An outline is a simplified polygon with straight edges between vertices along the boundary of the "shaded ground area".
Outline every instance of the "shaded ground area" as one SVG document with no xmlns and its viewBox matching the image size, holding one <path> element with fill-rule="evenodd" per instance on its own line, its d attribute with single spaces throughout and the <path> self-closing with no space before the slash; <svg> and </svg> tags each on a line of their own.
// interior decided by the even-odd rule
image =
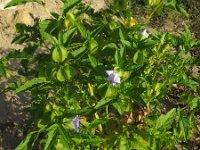
<svg viewBox="0 0 200 150">
<path fill-rule="evenodd" d="M 13 92 L 9 92 L 5 95 L 0 95 L 0 150 L 10 150 L 14 149 L 21 140 L 26 133 L 26 129 L 25 122 L 28 116 L 23 110 L 29 105 L 29 101 L 28 96 L 24 96 L 18 97 Z M 41 6 L 35 3 L 29 3 L 29 4 L 18 6 L 14 9 L 2 10 L 0 8 L 0 58 L 6 55 L 10 49 L 19 49 L 23 46 L 16 45 L 11 43 L 11 42 L 15 35 L 15 23 L 24 23 L 30 25 L 34 23 L 35 18 L 43 19 L 49 17 L 49 12 Z M 151 27 L 155 28 L 161 31 L 170 31 L 175 32 L 182 29 L 184 23 L 189 24 L 194 37 L 200 39 L 200 0 L 186 0 L 184 4 L 186 8 L 190 15 L 191 15 L 189 19 L 180 16 L 177 12 L 173 11 L 169 14 L 167 11 L 155 15 L 150 23 Z M 133 3 L 132 9 L 138 21 L 142 21 L 144 19 L 143 15 L 147 13 L 142 7 L 144 6 L 143 0 L 134 0 Z M 62 4 L 59 0 L 45 0 L 48 10 L 52 11 L 59 12 Z M 87 3 L 92 5 L 92 7 L 98 10 L 105 6 L 104 0 L 95 0 L 95 2 L 91 2 L 94 0 L 85 0 Z M 191 141 L 188 145 L 193 143 L 200 146 L 200 138 L 197 133 L 197 137 Z M 200 58 L 200 49 L 194 49 L 192 53 L 195 57 Z M 196 69 L 193 70 L 194 76 L 199 76 L 199 66 L 196 66 Z M 197 120 L 197 124 L 200 124 L 200 114 L 197 113 L 196 116 Z M 0 89 L 4 88 L 7 82 L 1 82 Z M 4 3 L 7 0 L 0 0 L 0 5 Z M 16 66 L 12 66 L 14 70 Z"/>
</svg>

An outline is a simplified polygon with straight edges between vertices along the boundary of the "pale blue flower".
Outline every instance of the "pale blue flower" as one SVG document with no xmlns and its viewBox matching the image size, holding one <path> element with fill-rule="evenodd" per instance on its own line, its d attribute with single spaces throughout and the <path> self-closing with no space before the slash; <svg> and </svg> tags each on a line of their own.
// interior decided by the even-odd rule
<svg viewBox="0 0 200 150">
<path fill-rule="evenodd" d="M 79 117 L 77 114 L 72 121 L 72 123 L 74 130 L 78 132 L 79 130 L 79 126 L 80 122 Z"/>
<path fill-rule="evenodd" d="M 145 37 L 146 38 L 148 38 L 149 34 L 148 34 L 146 29 L 139 31 L 139 34 Z"/>
<path fill-rule="evenodd" d="M 108 75 L 107 81 L 108 80 L 112 82 L 112 86 L 114 86 L 116 84 L 120 84 L 120 78 L 117 73 L 112 70 L 107 70 L 106 72 Z"/>
</svg>

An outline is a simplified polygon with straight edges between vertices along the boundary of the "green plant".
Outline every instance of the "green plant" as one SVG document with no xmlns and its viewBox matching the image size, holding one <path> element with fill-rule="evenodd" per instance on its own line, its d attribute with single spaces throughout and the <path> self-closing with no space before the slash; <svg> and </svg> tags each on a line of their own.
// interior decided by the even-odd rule
<svg viewBox="0 0 200 150">
<path fill-rule="evenodd" d="M 184 55 L 194 47 L 198 45 L 197 41 L 193 39 L 187 26 L 185 24 L 185 32 L 174 35 L 170 33 L 147 33 L 145 26 L 137 23 L 132 16 L 131 12 L 125 4 L 125 9 L 118 11 L 118 7 L 114 5 L 107 9 L 95 13 L 93 9 L 81 3 L 81 0 L 63 0 L 64 4 L 61 15 L 52 13 L 52 18 L 37 22 L 32 26 L 28 26 L 21 24 L 16 24 L 17 35 L 13 41 L 18 44 L 25 43 L 25 48 L 20 51 L 13 51 L 7 55 L 7 57 L 1 60 L 0 67 L 0 73 L 6 78 L 6 71 L 9 76 L 14 76 L 10 71 L 5 69 L 6 63 L 14 59 L 19 59 L 21 64 L 21 68 L 16 76 L 16 82 L 9 84 L 7 90 L 13 90 L 17 93 L 21 93 L 27 91 L 31 92 L 32 102 L 29 111 L 32 117 L 29 124 L 35 126 L 34 131 L 29 132 L 26 137 L 15 150 L 30 150 L 38 140 L 45 150 L 58 149 L 120 149 L 124 150 L 133 149 L 150 149 L 155 150 L 165 148 L 175 149 L 177 144 L 189 140 L 193 135 L 193 121 L 194 113 L 198 110 L 200 98 L 195 95 L 197 83 L 189 78 L 188 74 L 190 65 L 192 65 L 192 57 Z M 182 106 L 176 105 L 172 107 L 168 106 L 169 102 L 166 98 L 169 93 L 175 88 L 175 86 L 188 88 L 181 95 L 180 100 L 185 104 Z M 27 2 L 29 0 L 13 0 L 6 6 L 11 6 Z M 43 5 L 43 1 L 35 1 Z"/>
</svg>

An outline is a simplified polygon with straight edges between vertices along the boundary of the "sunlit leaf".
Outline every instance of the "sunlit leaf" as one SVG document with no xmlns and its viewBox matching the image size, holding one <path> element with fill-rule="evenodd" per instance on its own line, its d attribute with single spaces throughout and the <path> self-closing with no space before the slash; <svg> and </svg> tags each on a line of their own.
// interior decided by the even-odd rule
<svg viewBox="0 0 200 150">
<path fill-rule="evenodd" d="M 168 114 L 162 115 L 157 119 L 156 125 L 156 129 L 163 130 L 168 130 L 171 126 L 174 121 L 174 118 L 176 114 L 176 109 L 174 108 L 172 109 L 168 112 L 166 113 Z"/>
<path fill-rule="evenodd" d="M 46 130 L 48 131 L 47 136 L 48 137 L 46 142 L 45 145 L 44 150 L 51 150 L 53 147 L 56 141 L 58 130 L 58 125 L 56 124 L 54 124 Z"/>
<path fill-rule="evenodd" d="M 47 79 L 43 78 L 35 78 L 26 82 L 22 85 L 17 88 L 15 92 L 18 93 L 25 91 L 35 86 L 42 84 L 48 83 L 50 82 L 45 80 Z"/>
<path fill-rule="evenodd" d="M 17 150 L 31 150 L 33 145 L 35 141 L 38 136 L 39 133 L 37 131 L 33 131 L 33 132 L 28 133 L 24 140 L 14 149 Z"/>
<path fill-rule="evenodd" d="M 43 1 L 41 0 L 12 0 L 8 3 L 7 4 L 5 7 L 6 8 L 13 6 L 14 6 L 27 3 L 30 2 L 36 2 L 40 4 L 43 4 Z"/>
</svg>

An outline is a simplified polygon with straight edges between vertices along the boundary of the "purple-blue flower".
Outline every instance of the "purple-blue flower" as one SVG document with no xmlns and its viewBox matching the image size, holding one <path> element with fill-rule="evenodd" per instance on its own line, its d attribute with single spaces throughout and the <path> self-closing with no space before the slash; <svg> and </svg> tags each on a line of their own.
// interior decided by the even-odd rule
<svg viewBox="0 0 200 150">
<path fill-rule="evenodd" d="M 72 123 L 74 130 L 78 132 L 79 130 L 79 122 L 80 124 L 79 116 L 77 115 L 73 118 Z"/>
<path fill-rule="evenodd" d="M 107 70 L 106 72 L 108 75 L 107 81 L 108 80 L 112 82 L 112 86 L 114 86 L 116 84 L 120 84 L 120 78 L 117 73 L 112 70 Z"/>
</svg>

